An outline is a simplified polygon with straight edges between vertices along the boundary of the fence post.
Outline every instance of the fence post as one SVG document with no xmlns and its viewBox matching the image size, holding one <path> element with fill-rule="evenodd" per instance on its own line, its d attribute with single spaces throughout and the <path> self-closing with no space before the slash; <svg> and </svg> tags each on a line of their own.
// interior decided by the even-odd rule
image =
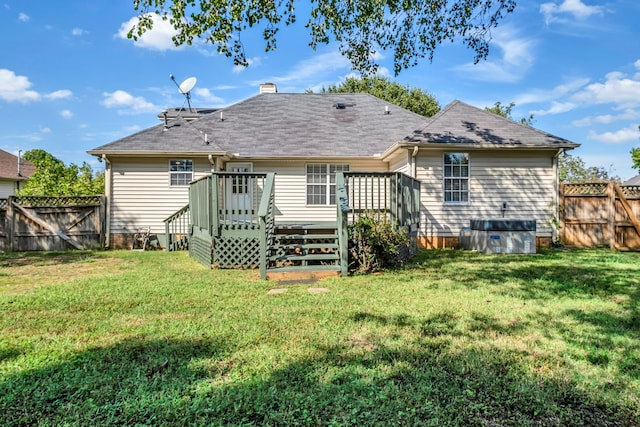
<svg viewBox="0 0 640 427">
<path fill-rule="evenodd" d="M 8 245 L 8 250 L 13 253 L 14 250 L 14 237 L 15 219 L 15 215 L 13 207 L 14 196 L 8 196 L 8 202 L 6 214 L 7 233 Z"/>
<path fill-rule="evenodd" d="M 565 242 L 565 225 L 564 221 L 565 203 L 565 185 L 562 181 L 559 184 L 559 191 L 557 205 L 552 208 L 556 211 L 552 214 L 556 217 L 557 231 L 557 240 L 560 242 Z"/>
<path fill-rule="evenodd" d="M 616 196 L 614 186 L 614 182 L 612 181 L 608 183 L 606 192 L 607 194 L 607 209 L 608 217 L 609 239 L 609 246 L 612 250 L 616 248 L 616 230 L 615 223 L 616 201 Z"/>
</svg>

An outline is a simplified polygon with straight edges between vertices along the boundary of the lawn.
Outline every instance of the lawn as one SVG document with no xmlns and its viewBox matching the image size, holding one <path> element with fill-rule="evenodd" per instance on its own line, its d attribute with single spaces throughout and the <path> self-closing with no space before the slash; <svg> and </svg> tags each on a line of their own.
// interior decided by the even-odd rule
<svg viewBox="0 0 640 427">
<path fill-rule="evenodd" d="M 126 251 L 0 254 L 0 425 L 162 425 L 284 425 L 583 426 L 640 426 L 640 254 L 592 250 L 588 251 L 550 251 L 535 256 L 515 255 L 489 256 L 457 251 L 425 251 L 404 269 L 374 275 L 324 279 L 314 283 L 260 281 L 256 271 L 207 270 L 184 253 Z"/>
</svg>

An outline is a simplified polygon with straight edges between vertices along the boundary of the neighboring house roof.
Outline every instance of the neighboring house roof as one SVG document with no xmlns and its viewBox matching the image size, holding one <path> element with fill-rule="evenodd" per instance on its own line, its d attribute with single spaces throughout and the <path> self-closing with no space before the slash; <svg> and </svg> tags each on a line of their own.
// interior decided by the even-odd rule
<svg viewBox="0 0 640 427">
<path fill-rule="evenodd" d="M 640 185 L 640 175 L 637 175 L 624 182 L 623 185 Z"/>
<path fill-rule="evenodd" d="M 480 147 L 501 146 L 560 148 L 575 148 L 577 144 L 503 118 L 455 100 L 432 118 L 426 118 L 368 94 L 307 94 L 264 93 L 191 121 L 178 118 L 88 151 L 94 155 L 230 154 L 250 158 L 315 157 L 371 157 L 402 145 L 453 144 L 472 144 Z"/>
<path fill-rule="evenodd" d="M 35 166 L 29 161 L 24 159 L 20 159 L 16 156 L 3 150 L 0 150 L 0 179 L 3 179 L 15 181 L 20 181 L 27 180 L 35 171 Z M 20 163 L 20 167 L 18 167 L 18 160 Z"/>
</svg>

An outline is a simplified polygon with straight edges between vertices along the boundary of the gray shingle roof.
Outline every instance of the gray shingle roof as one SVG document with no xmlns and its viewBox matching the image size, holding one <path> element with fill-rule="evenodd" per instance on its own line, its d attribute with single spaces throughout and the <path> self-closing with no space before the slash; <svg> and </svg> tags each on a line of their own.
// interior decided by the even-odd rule
<svg viewBox="0 0 640 427">
<path fill-rule="evenodd" d="M 623 185 L 640 185 L 640 175 L 636 175 L 623 183 Z"/>
<path fill-rule="evenodd" d="M 423 144 L 461 144 L 482 147 L 500 147 L 547 148 L 574 148 L 580 145 L 523 124 L 516 122 L 456 100 L 452 102 L 431 118 L 429 124 L 419 131 L 408 137 L 407 141 Z"/>
<path fill-rule="evenodd" d="M 432 118 L 423 117 L 368 94 L 305 94 L 267 93 L 253 97 L 190 122 L 180 119 L 170 120 L 167 127 L 161 124 L 89 151 L 90 154 L 125 154 L 236 153 L 243 157 L 264 158 L 293 157 L 368 157 L 385 152 L 396 143 L 433 144 L 475 144 L 479 146 L 511 145 L 515 146 L 574 147 L 578 145 L 568 141 L 506 119 L 457 101 L 450 104 Z M 386 115 L 385 106 L 390 111 Z"/>
</svg>

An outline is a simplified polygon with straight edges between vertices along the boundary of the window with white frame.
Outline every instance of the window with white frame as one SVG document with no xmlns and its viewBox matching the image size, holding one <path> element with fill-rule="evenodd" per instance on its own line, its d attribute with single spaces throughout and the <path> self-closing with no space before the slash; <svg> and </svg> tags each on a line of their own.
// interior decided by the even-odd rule
<svg viewBox="0 0 640 427">
<path fill-rule="evenodd" d="M 193 160 L 182 159 L 180 160 L 170 160 L 169 170 L 170 178 L 170 186 L 182 186 L 189 185 L 190 182 L 193 181 Z"/>
<path fill-rule="evenodd" d="M 469 157 L 469 153 L 445 153 L 443 166 L 444 174 L 444 180 L 443 184 L 444 192 L 444 202 L 453 204 L 457 203 L 464 204 L 469 203 L 469 180 L 470 176 Z"/>
<path fill-rule="evenodd" d="M 349 164 L 322 164 L 319 163 L 315 164 L 306 164 L 307 190 L 307 205 L 336 205 L 336 185 L 335 176 L 336 172 L 345 172 L 349 171 Z"/>
</svg>

